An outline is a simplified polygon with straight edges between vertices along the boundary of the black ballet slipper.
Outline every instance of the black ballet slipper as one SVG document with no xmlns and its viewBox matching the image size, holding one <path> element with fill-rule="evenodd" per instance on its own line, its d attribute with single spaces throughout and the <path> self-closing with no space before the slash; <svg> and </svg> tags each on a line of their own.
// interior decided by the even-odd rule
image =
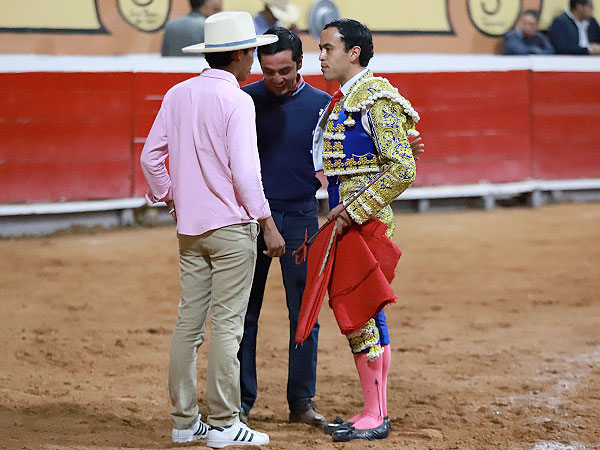
<svg viewBox="0 0 600 450">
<path fill-rule="evenodd" d="M 380 426 L 370 429 L 357 429 L 352 426 L 348 428 L 335 430 L 332 435 L 333 441 L 340 442 L 346 442 L 357 439 L 372 440 L 384 439 L 388 437 L 390 433 L 390 424 L 384 420 Z"/>
<path fill-rule="evenodd" d="M 353 423 L 344 421 L 343 419 L 338 416 L 337 416 L 332 423 L 328 423 L 324 425 L 324 429 L 325 433 L 331 435 L 336 431 L 341 429 L 345 429 L 350 427 L 354 424 Z"/>
</svg>

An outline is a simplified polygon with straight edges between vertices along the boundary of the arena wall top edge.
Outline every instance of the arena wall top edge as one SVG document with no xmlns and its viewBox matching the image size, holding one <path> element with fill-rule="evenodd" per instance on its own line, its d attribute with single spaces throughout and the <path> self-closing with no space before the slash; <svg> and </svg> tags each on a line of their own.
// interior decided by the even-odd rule
<svg viewBox="0 0 600 450">
<path fill-rule="evenodd" d="M 381 54 L 374 57 L 368 66 L 376 73 L 424 73 L 447 72 L 497 72 L 521 70 L 528 70 L 538 72 L 600 72 L 600 58 L 585 56 L 509 56 L 487 55 L 409 54 Z M 164 58 L 156 54 L 137 54 L 118 56 L 98 56 L 42 55 L 30 54 L 8 55 L 0 55 L 0 73 L 54 72 L 87 73 L 107 72 L 162 73 L 196 73 L 208 67 L 203 58 Z M 305 75 L 321 75 L 318 53 L 305 53 L 301 73 Z M 252 70 L 252 74 L 262 74 L 256 58 Z"/>
</svg>

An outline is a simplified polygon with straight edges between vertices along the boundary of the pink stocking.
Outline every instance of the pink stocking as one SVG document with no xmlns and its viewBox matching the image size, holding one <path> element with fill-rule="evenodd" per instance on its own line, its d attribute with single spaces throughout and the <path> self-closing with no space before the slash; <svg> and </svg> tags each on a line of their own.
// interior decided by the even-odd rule
<svg viewBox="0 0 600 450">
<path fill-rule="evenodd" d="M 363 413 L 350 419 L 356 429 L 368 429 L 378 427 L 383 421 L 383 408 L 382 399 L 383 385 L 382 378 L 383 354 L 372 362 L 368 360 L 367 353 L 353 354 L 363 391 L 364 403 Z"/>
<path fill-rule="evenodd" d="M 379 357 L 383 358 L 382 367 L 382 387 L 381 391 L 382 395 L 382 413 L 384 417 L 388 416 L 387 407 L 387 380 L 391 359 L 391 349 L 390 344 L 383 346 L 384 354 Z"/>
</svg>

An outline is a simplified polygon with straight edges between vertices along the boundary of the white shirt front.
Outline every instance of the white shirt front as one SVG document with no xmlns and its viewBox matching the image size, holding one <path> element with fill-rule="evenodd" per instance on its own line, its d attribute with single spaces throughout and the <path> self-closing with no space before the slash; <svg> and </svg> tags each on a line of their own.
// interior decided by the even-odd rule
<svg viewBox="0 0 600 450">
<path fill-rule="evenodd" d="M 574 16 L 568 8 L 565 13 L 573 20 L 576 25 L 578 29 L 579 37 L 579 47 L 589 48 L 589 39 L 587 31 L 590 24 L 590 20 L 589 19 L 581 21 Z"/>
</svg>

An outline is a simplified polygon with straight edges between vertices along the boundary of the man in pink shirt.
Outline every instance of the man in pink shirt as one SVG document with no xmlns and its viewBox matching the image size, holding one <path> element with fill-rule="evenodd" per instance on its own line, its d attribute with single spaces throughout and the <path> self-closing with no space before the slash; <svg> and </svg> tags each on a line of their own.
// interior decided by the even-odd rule
<svg viewBox="0 0 600 450">
<path fill-rule="evenodd" d="M 255 47 L 275 42 L 278 38 L 273 35 L 256 36 L 251 16 L 243 12 L 222 12 L 206 19 L 204 43 L 186 47 L 183 51 L 204 53 L 210 67 L 196 77 L 176 85 L 167 92 L 142 152 L 141 165 L 150 188 L 148 198 L 152 201 L 165 201 L 177 223 L 179 245 L 181 298 L 178 309 L 178 320 L 172 336 L 169 373 L 169 390 L 173 406 L 171 417 L 174 422 L 172 441 L 187 442 L 206 437 L 208 447 L 221 448 L 230 445 L 260 445 L 269 443 L 268 435 L 250 429 L 239 421 L 240 403 L 239 363 L 237 357 L 255 264 L 258 224 L 262 227 L 267 247 L 266 256 L 277 257 L 285 253 L 285 244 L 274 223 L 263 192 L 256 138 L 255 109 L 251 97 L 240 89 L 239 82 L 246 80 L 252 64 Z M 206 397 L 210 412 L 207 418 L 210 429 L 201 421 L 197 403 L 196 380 L 196 363 L 198 347 L 203 344 L 208 311 L 211 310 L 211 337 L 207 364 Z M 169 173 L 164 164 L 169 156 Z"/>
</svg>

